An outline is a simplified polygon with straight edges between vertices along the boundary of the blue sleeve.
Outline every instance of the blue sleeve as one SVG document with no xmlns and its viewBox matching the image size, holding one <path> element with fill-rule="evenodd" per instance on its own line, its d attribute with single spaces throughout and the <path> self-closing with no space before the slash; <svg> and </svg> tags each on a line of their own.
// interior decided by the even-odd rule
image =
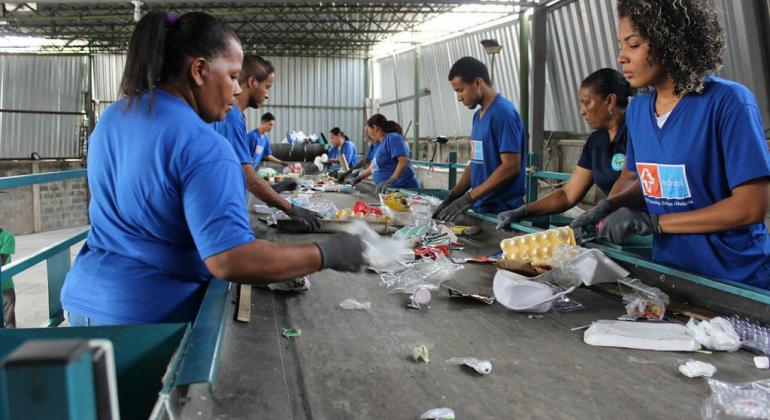
<svg viewBox="0 0 770 420">
<path fill-rule="evenodd" d="M 245 121 L 235 106 L 232 111 L 226 116 L 225 121 L 227 134 L 226 138 L 230 143 L 235 153 L 236 157 L 241 164 L 252 164 L 255 158 L 254 153 L 255 150 L 250 150 Z"/>
<path fill-rule="evenodd" d="M 723 113 L 719 120 L 719 134 L 729 186 L 732 189 L 751 180 L 770 176 L 770 158 L 759 111 L 755 101 L 750 97 L 751 103 L 745 98 L 741 99 L 738 95 L 731 95 L 721 109 Z M 751 96 L 749 92 L 745 94 Z"/>
<path fill-rule="evenodd" d="M 502 114 L 501 118 L 497 118 L 495 122 L 499 149 L 499 153 L 522 153 L 523 149 L 523 144 L 524 134 L 521 119 L 518 114 L 514 112 L 513 115 L 507 114 Z"/>
<path fill-rule="evenodd" d="M 630 171 L 637 172 L 636 164 L 633 145 L 632 134 L 629 129 L 627 132 L 626 155 L 626 168 Z"/>
<path fill-rule="evenodd" d="M 268 136 L 266 134 L 265 137 L 263 149 L 264 149 L 263 153 L 263 156 L 267 157 L 272 155 L 272 153 L 270 145 L 270 140 Z"/>
<path fill-rule="evenodd" d="M 388 141 L 388 153 L 393 160 L 400 156 L 404 156 L 409 157 L 409 152 L 406 147 L 406 143 L 400 135 L 390 135 Z"/>
<path fill-rule="evenodd" d="M 189 170 L 181 177 L 183 207 L 186 220 L 197 249 L 202 259 L 209 257 L 254 240 L 244 201 L 245 184 L 241 168 L 231 160 L 216 160 L 204 163 Z"/>
<path fill-rule="evenodd" d="M 345 143 L 346 148 L 345 153 L 346 159 L 347 161 L 349 166 L 354 166 L 357 162 L 357 151 L 355 146 L 351 141 L 350 143 L 349 141 Z"/>
</svg>

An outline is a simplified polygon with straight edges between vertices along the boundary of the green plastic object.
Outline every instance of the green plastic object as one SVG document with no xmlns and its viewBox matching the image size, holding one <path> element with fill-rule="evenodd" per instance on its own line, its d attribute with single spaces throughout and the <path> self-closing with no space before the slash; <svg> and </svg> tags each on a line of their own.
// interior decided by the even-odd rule
<svg viewBox="0 0 770 420">
<path fill-rule="evenodd" d="M 301 335 L 302 331 L 300 328 L 284 328 L 282 334 L 285 338 L 297 337 Z"/>
</svg>

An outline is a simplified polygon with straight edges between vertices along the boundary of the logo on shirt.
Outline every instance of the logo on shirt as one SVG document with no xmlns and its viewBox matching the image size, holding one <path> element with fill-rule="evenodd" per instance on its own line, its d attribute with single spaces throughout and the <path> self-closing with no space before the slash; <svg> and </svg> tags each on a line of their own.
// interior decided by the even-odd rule
<svg viewBox="0 0 770 420">
<path fill-rule="evenodd" d="M 260 154 L 262 153 L 264 149 L 261 145 L 257 145 L 256 148 L 256 154 Z"/>
<path fill-rule="evenodd" d="M 637 163 L 637 171 L 645 196 L 652 198 L 675 199 L 686 199 L 691 198 L 691 194 L 687 180 L 686 169 L 686 165 L 675 165 L 644 163 Z"/>
<path fill-rule="evenodd" d="M 471 140 L 471 160 L 483 162 L 484 161 L 483 148 L 483 144 L 481 141 Z"/>
<path fill-rule="evenodd" d="M 624 166 L 625 162 L 625 155 L 621 153 L 617 153 L 612 157 L 611 162 L 611 166 L 614 171 L 621 171 Z"/>
</svg>

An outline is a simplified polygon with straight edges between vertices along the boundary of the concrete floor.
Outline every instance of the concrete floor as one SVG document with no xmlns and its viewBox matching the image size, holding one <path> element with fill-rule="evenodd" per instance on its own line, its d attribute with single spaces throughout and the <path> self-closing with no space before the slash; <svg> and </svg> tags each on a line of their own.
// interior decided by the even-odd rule
<svg viewBox="0 0 770 420">
<path fill-rule="evenodd" d="M 16 296 L 16 308 L 17 328 L 38 327 L 48 319 L 48 305 L 47 272 L 46 264 L 43 262 L 14 277 Z M 88 227 L 85 226 L 25 235 L 16 236 L 16 253 L 12 257 L 13 261 L 18 261 L 60 241 L 66 239 Z M 71 248 L 72 262 L 82 246 L 82 241 Z"/>
</svg>

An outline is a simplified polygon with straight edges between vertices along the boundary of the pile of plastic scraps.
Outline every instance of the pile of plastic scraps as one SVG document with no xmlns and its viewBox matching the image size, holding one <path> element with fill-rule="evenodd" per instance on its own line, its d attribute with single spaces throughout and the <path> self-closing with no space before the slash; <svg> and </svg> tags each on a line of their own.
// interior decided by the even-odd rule
<svg viewBox="0 0 770 420">
<path fill-rule="evenodd" d="M 437 290 L 443 282 L 452 278 L 457 270 L 462 269 L 462 265 L 454 264 L 445 255 L 437 255 L 433 258 L 424 258 L 407 266 L 397 270 L 393 270 L 379 273 L 382 282 L 391 293 L 401 293 L 412 294 L 416 288 L 424 288 L 430 291 Z"/>
<path fill-rule="evenodd" d="M 304 198 L 298 197 L 296 198 L 289 198 L 288 200 L 291 204 L 311 210 L 321 214 L 324 219 L 334 219 L 338 211 L 336 205 L 331 201 L 320 198 L 312 197 L 314 198 Z"/>
<path fill-rule="evenodd" d="M 335 213 L 335 218 L 339 220 L 361 220 L 373 222 L 384 222 L 390 224 L 394 223 L 393 222 L 392 218 L 384 214 L 381 208 L 370 206 L 361 201 L 357 201 L 351 209 L 341 209 Z"/>
<path fill-rule="evenodd" d="M 687 324 L 687 333 L 703 346 L 711 350 L 728 351 L 732 352 L 738 350 L 741 345 L 739 336 L 731 324 L 726 318 L 716 317 L 708 321 L 698 321 L 691 318 Z"/>
<path fill-rule="evenodd" d="M 712 393 L 710 397 L 706 399 L 701 409 L 702 419 L 766 419 L 770 417 L 770 379 L 766 379 L 747 383 L 734 384 L 711 379 L 707 380 Z"/>
<path fill-rule="evenodd" d="M 396 239 L 383 237 L 378 234 L 362 221 L 354 221 L 348 229 L 349 233 L 359 236 L 365 244 L 364 258 L 367 264 L 375 271 L 379 273 L 397 270 L 401 270 L 407 267 L 409 263 L 414 261 L 414 254 L 411 248 L 407 242 L 401 239 Z"/>
<path fill-rule="evenodd" d="M 740 338 L 742 346 L 751 349 L 770 355 L 770 327 L 762 325 L 755 321 L 735 315 L 729 317 L 729 321 Z"/>
<path fill-rule="evenodd" d="M 618 319 L 634 321 L 640 318 L 651 320 L 660 321 L 665 317 L 666 307 L 670 301 L 668 295 L 659 289 L 644 284 L 638 279 L 622 279 L 617 281 L 621 287 L 623 300 L 626 304 L 626 314 Z M 628 292 L 623 289 L 624 286 L 630 290 Z"/>
</svg>

